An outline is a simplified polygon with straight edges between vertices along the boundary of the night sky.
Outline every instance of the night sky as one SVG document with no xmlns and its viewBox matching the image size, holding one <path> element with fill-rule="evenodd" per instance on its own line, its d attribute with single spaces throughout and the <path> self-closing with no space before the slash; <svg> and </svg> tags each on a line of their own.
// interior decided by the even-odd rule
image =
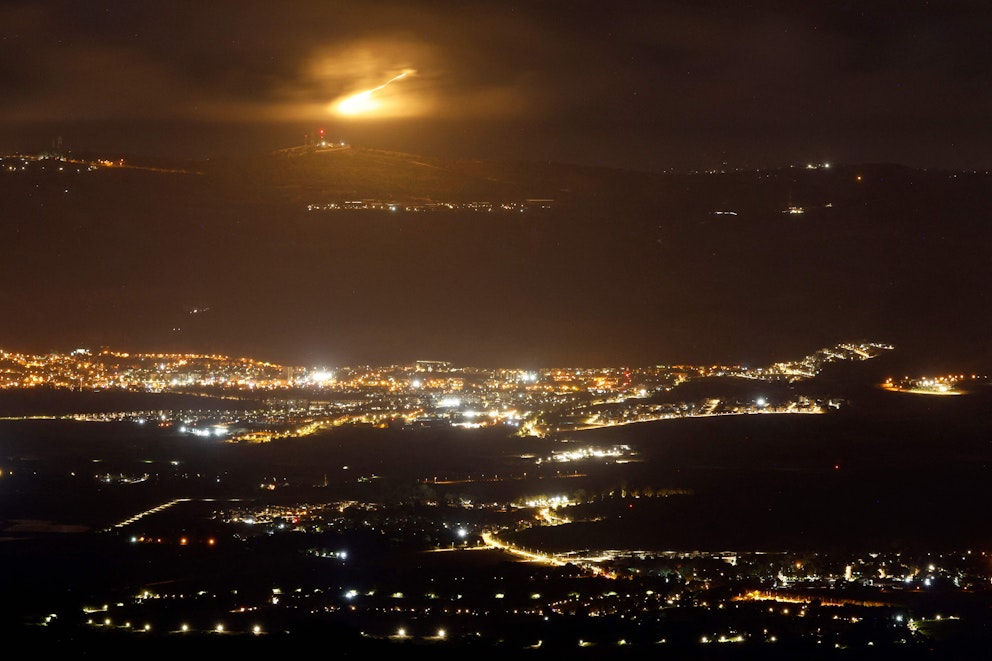
<svg viewBox="0 0 992 661">
<path fill-rule="evenodd" d="M 843 162 L 895 162 L 922 167 L 988 168 L 991 137 L 992 81 L 990 77 L 992 10 L 987 2 L 716 2 L 712 1 L 544 2 L 126 2 L 32 0 L 0 4 L 0 152 L 39 150 L 60 134 L 73 149 L 115 150 L 130 155 L 198 157 L 295 145 L 317 125 L 357 145 L 443 156 L 557 161 L 647 169 L 775 166 L 811 160 Z M 407 70 L 411 75 L 381 91 L 384 108 L 367 116 L 342 118 L 329 110 L 343 96 L 379 85 Z"/>
</svg>

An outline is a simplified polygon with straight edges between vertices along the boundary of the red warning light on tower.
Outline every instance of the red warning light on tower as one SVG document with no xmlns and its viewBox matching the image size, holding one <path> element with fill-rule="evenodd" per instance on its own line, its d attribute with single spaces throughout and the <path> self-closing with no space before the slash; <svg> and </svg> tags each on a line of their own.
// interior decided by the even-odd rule
<svg viewBox="0 0 992 661">
<path fill-rule="evenodd" d="M 316 130 L 315 134 L 307 133 L 305 147 L 311 150 L 334 150 L 344 148 L 348 145 L 343 141 L 335 140 L 329 140 L 326 135 L 326 131 L 323 127 Z"/>
</svg>

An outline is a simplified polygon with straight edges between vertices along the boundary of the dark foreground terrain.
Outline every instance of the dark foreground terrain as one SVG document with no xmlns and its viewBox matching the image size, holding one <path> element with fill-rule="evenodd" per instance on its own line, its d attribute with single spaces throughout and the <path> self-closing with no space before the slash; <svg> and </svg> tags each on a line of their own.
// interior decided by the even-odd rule
<svg viewBox="0 0 992 661">
<path fill-rule="evenodd" d="M 762 415 L 666 421 L 578 433 L 568 439 L 520 439 L 497 430 L 342 428 L 320 436 L 255 446 L 225 444 L 117 423 L 6 421 L 0 425 L 2 555 L 8 635 L 36 644 L 97 652 L 303 650 L 318 642 L 341 656 L 376 653 L 570 655 L 594 658 L 665 656 L 684 658 L 964 658 L 989 641 L 992 534 L 980 512 L 991 496 L 988 394 L 933 398 L 866 390 L 829 415 Z M 636 462 L 577 464 L 578 477 L 544 472 L 527 461 L 563 444 L 630 445 Z M 558 568 L 519 561 L 499 551 L 463 550 L 478 546 L 485 528 L 527 548 L 573 555 L 574 561 Z M 541 495 L 566 495 L 579 504 L 560 511 L 574 522 L 552 527 L 532 525 L 534 509 L 513 505 Z M 578 558 L 607 550 L 643 553 L 604 565 L 622 574 L 615 580 L 589 575 Z M 232 515 L 305 504 L 313 511 L 302 516 L 283 514 L 265 527 L 231 523 Z M 733 599 L 753 589 L 785 597 L 816 595 L 803 606 Z M 119 528 L 114 523 L 176 497 L 193 499 Z M 352 503 L 343 509 L 316 514 L 320 503 Z M 710 645 L 701 640 L 738 637 L 742 642 Z M 845 566 L 854 566 L 857 580 L 845 584 Z M 432 481 L 438 473 L 464 479 Z"/>
</svg>

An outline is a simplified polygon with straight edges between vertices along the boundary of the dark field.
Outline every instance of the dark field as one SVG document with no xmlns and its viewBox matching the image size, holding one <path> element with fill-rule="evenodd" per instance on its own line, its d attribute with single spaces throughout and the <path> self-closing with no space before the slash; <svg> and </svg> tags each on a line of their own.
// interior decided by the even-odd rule
<svg viewBox="0 0 992 661">
<path fill-rule="evenodd" d="M 503 503 L 536 495 L 567 495 L 598 509 L 623 499 L 622 515 L 584 532 L 587 546 L 677 548 L 701 546 L 766 548 L 842 545 L 926 544 L 943 546 L 978 545 L 992 541 L 976 512 L 992 492 L 992 424 L 987 392 L 955 397 L 930 397 L 867 391 L 843 410 L 820 416 L 757 416 L 665 421 L 575 433 L 564 439 L 517 438 L 507 429 L 474 430 L 341 428 L 322 435 L 261 445 L 232 445 L 127 423 L 83 423 L 54 420 L 0 422 L 1 520 L 42 519 L 59 524 L 100 528 L 153 504 L 173 498 L 276 498 L 288 501 L 351 498 L 388 503 L 419 498 Z M 534 464 L 533 457 L 548 457 L 553 449 L 587 445 L 606 446 L 628 444 L 638 455 L 633 463 Z M 96 476 L 148 476 L 137 484 L 105 483 Z M 646 498 L 650 493 L 682 489 L 684 496 Z M 262 481 L 280 486 L 276 491 L 259 491 Z"/>
</svg>

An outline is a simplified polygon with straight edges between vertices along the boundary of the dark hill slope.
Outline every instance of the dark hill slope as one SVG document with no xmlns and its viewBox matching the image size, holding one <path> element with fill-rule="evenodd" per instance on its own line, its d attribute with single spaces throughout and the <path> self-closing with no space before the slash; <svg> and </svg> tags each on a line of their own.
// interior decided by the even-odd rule
<svg viewBox="0 0 992 661">
<path fill-rule="evenodd" d="M 434 201 L 456 202 L 521 200 L 528 198 L 555 198 L 581 191 L 592 192 L 603 187 L 629 186 L 629 179 L 650 180 L 653 176 L 612 170 L 554 164 L 469 161 L 453 161 L 397 152 L 346 147 L 334 150 L 302 152 L 287 151 L 261 155 L 256 159 L 216 162 L 209 165 L 209 172 L 220 179 L 232 179 L 235 186 L 249 184 L 249 189 L 260 195 L 273 195 L 286 202 L 303 205 L 314 202 L 369 198 L 412 203 Z"/>
<path fill-rule="evenodd" d="M 701 174 L 655 174 L 538 163 L 444 162 L 414 155 L 352 149 L 300 155 L 264 154 L 252 159 L 198 164 L 194 175 L 111 168 L 73 174 L 50 169 L 0 173 L 0 196 L 4 199 L 0 273 L 8 285 L 0 293 L 0 347 L 33 350 L 106 344 L 127 349 L 177 349 L 251 354 L 283 362 L 342 364 L 435 357 L 476 364 L 766 363 L 793 358 L 850 337 L 890 342 L 930 365 L 992 363 L 985 330 L 992 323 L 987 258 L 992 252 L 992 181 L 984 175 L 919 171 L 891 165 Z M 308 212 L 307 206 L 364 197 L 409 203 L 425 201 L 517 201 L 553 197 L 554 208 L 526 213 L 442 212 L 419 214 L 360 211 Z M 791 205 L 804 208 L 802 214 L 782 213 Z"/>
</svg>

